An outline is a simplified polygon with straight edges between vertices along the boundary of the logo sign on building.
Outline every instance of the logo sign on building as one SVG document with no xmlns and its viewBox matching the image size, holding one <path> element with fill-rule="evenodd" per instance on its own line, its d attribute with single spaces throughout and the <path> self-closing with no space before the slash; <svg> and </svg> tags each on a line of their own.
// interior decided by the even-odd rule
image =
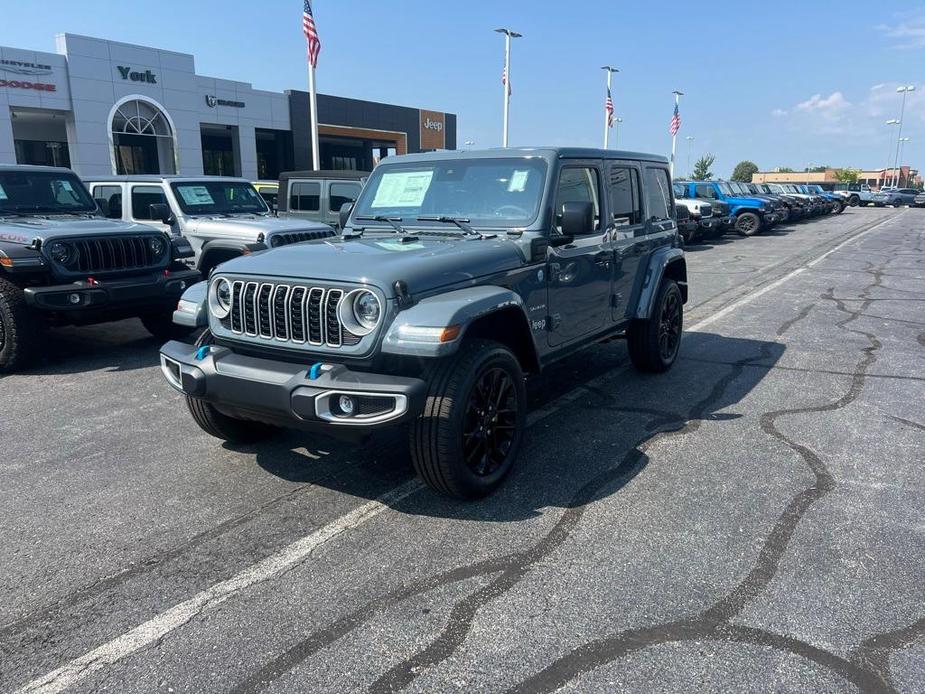
<svg viewBox="0 0 925 694">
<path fill-rule="evenodd" d="M 146 70 L 143 72 L 135 71 L 129 66 L 116 66 L 120 76 L 124 80 L 129 80 L 135 82 L 140 82 L 152 84 L 157 84 L 156 75 L 150 70 Z"/>
<path fill-rule="evenodd" d="M 0 88 L 12 88 L 51 92 L 55 92 L 57 88 L 55 84 L 34 82 L 21 80 L 12 80 L 0 79 Z"/>
<path fill-rule="evenodd" d="M 238 101 L 222 99 L 212 95 L 206 95 L 205 98 L 207 106 L 211 108 L 215 108 L 219 106 L 238 108 L 246 108 L 246 103 L 242 101 Z"/>
<path fill-rule="evenodd" d="M 420 146 L 422 150 L 445 149 L 445 132 L 446 128 L 445 124 L 446 118 L 444 113 L 424 110 L 420 110 Z"/>
<path fill-rule="evenodd" d="M 11 73 L 33 76 L 48 75 L 52 73 L 52 67 L 49 65 L 3 59 L 0 59 L 0 70 Z"/>
</svg>

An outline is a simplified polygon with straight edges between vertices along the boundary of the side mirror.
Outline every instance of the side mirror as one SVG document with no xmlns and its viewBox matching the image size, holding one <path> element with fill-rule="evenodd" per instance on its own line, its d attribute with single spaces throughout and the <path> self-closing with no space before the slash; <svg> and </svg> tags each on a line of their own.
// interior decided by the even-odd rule
<svg viewBox="0 0 925 694">
<path fill-rule="evenodd" d="M 339 227 L 342 231 L 344 229 L 348 221 L 354 205 L 354 203 L 350 202 L 346 202 L 341 205 L 339 212 Z"/>
<path fill-rule="evenodd" d="M 167 225 L 172 225 L 175 220 L 174 216 L 170 210 L 169 206 L 163 203 L 149 204 L 149 215 L 151 219 L 160 221 Z"/>
<path fill-rule="evenodd" d="M 561 225 L 561 232 L 563 236 L 570 237 L 587 234 L 592 231 L 594 223 L 594 212 L 592 202 L 567 202 L 562 204 Z"/>
<path fill-rule="evenodd" d="M 105 198 L 95 198 L 94 200 L 103 216 L 108 218 L 110 214 L 110 209 L 108 200 Z"/>
</svg>

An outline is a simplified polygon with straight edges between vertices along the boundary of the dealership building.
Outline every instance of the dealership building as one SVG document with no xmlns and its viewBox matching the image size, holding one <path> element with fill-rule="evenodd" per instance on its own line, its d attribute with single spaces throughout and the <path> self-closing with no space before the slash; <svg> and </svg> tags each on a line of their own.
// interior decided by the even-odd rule
<svg viewBox="0 0 925 694">
<path fill-rule="evenodd" d="M 281 171 L 312 168 L 311 125 L 308 92 L 295 90 L 279 93 L 255 89 L 248 83 L 197 75 L 192 55 L 70 34 L 57 35 L 55 54 L 0 46 L 0 163 L 40 164 L 69 166 L 85 177 L 116 174 L 234 175 L 254 179 L 276 179 Z M 450 113 L 318 94 L 320 156 L 322 169 L 370 169 L 382 157 L 394 154 L 456 148 L 456 115 Z"/>
</svg>

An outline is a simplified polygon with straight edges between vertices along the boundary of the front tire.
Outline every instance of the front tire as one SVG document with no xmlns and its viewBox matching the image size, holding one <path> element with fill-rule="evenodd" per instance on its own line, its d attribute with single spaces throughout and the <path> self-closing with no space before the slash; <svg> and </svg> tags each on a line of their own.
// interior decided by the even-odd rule
<svg viewBox="0 0 925 694">
<path fill-rule="evenodd" d="M 41 328 L 40 320 L 27 308 L 23 291 L 16 285 L 0 277 L 0 373 L 7 373 L 19 369 L 28 363 L 35 353 Z"/>
<path fill-rule="evenodd" d="M 661 373 L 669 370 L 673 365 L 679 352 L 683 326 L 683 300 L 681 292 L 676 282 L 670 279 L 664 279 L 661 284 L 651 316 L 647 319 L 633 321 L 627 331 L 627 342 L 630 359 L 637 370 L 653 373 Z"/>
<path fill-rule="evenodd" d="M 745 237 L 749 237 L 754 235 L 760 231 L 762 224 L 762 220 L 757 214 L 750 212 L 743 212 L 736 217 L 735 228 L 736 232 Z"/>
<path fill-rule="evenodd" d="M 849 206 L 854 207 L 855 207 L 859 206 L 860 202 L 860 201 L 859 197 L 855 196 L 851 196 L 848 202 Z"/>
<path fill-rule="evenodd" d="M 181 340 L 188 336 L 195 329 L 186 326 L 182 326 L 173 322 L 172 315 L 173 311 L 168 312 L 154 313 L 140 316 L 140 320 L 147 331 L 154 337 L 164 341 L 175 340 Z"/>
<path fill-rule="evenodd" d="M 428 486 L 445 495 L 462 499 L 474 499 L 484 497 L 496 489 L 513 467 L 520 447 L 526 422 L 526 396 L 523 372 L 515 356 L 501 344 L 486 340 L 472 340 L 463 342 L 457 355 L 438 361 L 428 375 L 428 391 L 423 412 L 411 425 L 410 438 L 411 456 L 416 472 Z"/>
</svg>

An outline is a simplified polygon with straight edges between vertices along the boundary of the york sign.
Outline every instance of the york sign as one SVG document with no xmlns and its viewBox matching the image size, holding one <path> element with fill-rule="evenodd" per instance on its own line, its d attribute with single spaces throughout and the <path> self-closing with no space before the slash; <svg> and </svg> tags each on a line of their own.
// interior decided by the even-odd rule
<svg viewBox="0 0 925 694">
<path fill-rule="evenodd" d="M 145 70 L 144 72 L 133 71 L 130 66 L 117 66 L 117 69 L 122 79 L 137 82 L 143 82 L 151 84 L 157 84 L 156 75 L 149 70 Z"/>
</svg>

